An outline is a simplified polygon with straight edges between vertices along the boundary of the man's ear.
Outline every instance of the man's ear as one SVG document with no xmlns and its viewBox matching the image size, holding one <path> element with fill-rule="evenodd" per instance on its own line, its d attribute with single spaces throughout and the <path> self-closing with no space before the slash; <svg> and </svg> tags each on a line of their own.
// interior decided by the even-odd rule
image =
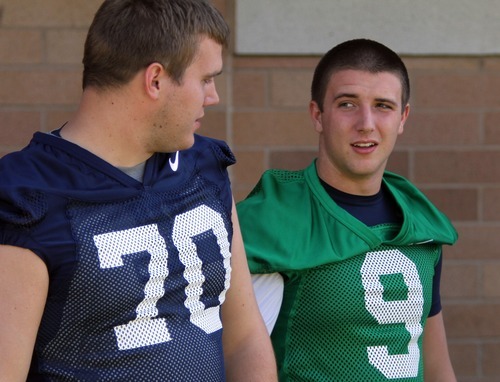
<svg viewBox="0 0 500 382">
<path fill-rule="evenodd" d="M 160 91 L 161 85 L 161 81 L 162 77 L 166 75 L 163 65 L 159 63 L 151 63 L 146 69 L 144 74 L 145 88 L 146 92 L 150 97 L 154 99 L 158 99 Z"/>
<path fill-rule="evenodd" d="M 399 135 L 403 133 L 404 129 L 404 126 L 408 118 L 410 111 L 410 105 L 408 104 L 404 107 L 403 111 L 399 128 L 398 133 Z"/>
<path fill-rule="evenodd" d="M 322 118 L 321 120 L 322 113 L 317 102 L 311 100 L 309 104 L 309 111 L 311 119 L 315 128 L 316 132 L 320 133 L 323 131 L 322 122 Z"/>
</svg>

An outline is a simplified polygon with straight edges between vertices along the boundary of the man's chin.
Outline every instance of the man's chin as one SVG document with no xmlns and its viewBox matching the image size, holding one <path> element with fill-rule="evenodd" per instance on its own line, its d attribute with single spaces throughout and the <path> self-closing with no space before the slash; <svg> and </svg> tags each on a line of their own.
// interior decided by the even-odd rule
<svg viewBox="0 0 500 382">
<path fill-rule="evenodd" d="M 195 139 L 193 134 L 190 139 L 187 139 L 181 143 L 179 145 L 176 151 L 179 151 L 186 150 L 192 147 L 194 144 Z"/>
<path fill-rule="evenodd" d="M 186 139 L 182 141 L 177 142 L 175 145 L 171 145 L 160 147 L 159 146 L 157 152 L 166 153 L 174 153 L 178 151 L 181 151 L 186 150 L 190 148 L 194 145 L 194 136 L 192 136 L 191 139 Z"/>
</svg>

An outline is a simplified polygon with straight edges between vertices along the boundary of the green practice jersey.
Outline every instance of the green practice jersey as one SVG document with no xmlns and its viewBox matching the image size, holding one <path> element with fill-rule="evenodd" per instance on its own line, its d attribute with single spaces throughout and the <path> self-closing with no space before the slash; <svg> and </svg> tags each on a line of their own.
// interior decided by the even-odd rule
<svg viewBox="0 0 500 382">
<path fill-rule="evenodd" d="M 403 215 L 402 225 L 385 224 L 369 227 L 353 217 L 334 202 L 321 185 L 313 162 L 307 169 L 299 171 L 267 171 L 247 199 L 238 204 L 238 212 L 250 267 L 252 273 L 281 273 L 285 281 L 284 298 L 272 338 L 277 358 L 281 381 L 370 381 L 423 381 L 423 356 L 422 351 L 423 329 L 431 306 L 434 269 L 440 257 L 442 245 L 455 243 L 457 235 L 449 220 L 429 202 L 426 197 L 404 178 L 388 172 L 384 176 L 383 182 L 393 196 Z"/>
</svg>

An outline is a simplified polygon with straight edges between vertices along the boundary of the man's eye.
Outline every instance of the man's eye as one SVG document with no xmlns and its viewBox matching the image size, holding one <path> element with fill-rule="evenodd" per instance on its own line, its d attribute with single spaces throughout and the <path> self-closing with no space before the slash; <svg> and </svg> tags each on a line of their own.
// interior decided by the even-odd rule
<svg viewBox="0 0 500 382">
<path fill-rule="evenodd" d="M 377 107 L 383 109 L 391 110 L 393 109 L 392 105 L 385 104 L 381 103 L 382 104 L 378 104 Z"/>
<path fill-rule="evenodd" d="M 339 107 L 344 108 L 349 108 L 354 107 L 354 104 L 352 102 L 344 101 L 339 103 Z"/>
</svg>

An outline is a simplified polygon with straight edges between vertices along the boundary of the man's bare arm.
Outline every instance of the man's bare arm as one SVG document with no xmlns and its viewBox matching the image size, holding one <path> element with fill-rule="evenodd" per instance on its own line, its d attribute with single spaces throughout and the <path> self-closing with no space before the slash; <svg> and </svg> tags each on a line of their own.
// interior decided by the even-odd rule
<svg viewBox="0 0 500 382">
<path fill-rule="evenodd" d="M 0 245 L 0 377 L 0 381 L 13 382 L 26 380 L 33 352 L 34 344 L 46 301 L 49 281 L 47 268 L 41 259 L 29 250 L 12 246 Z"/>
<path fill-rule="evenodd" d="M 231 285 L 222 308 L 224 354 L 226 367 L 226 374 L 228 381 L 247 382 L 253 381 L 258 382 L 270 382 L 277 381 L 277 375 L 275 357 L 267 330 L 260 314 L 253 290 L 234 202 L 233 203 L 233 224 L 232 259 L 231 264 L 232 268 Z"/>
<path fill-rule="evenodd" d="M 434 382 L 456 382 L 455 374 L 450 360 L 449 355 L 442 313 L 441 311 L 440 313 L 427 319 L 424 331 L 423 347 L 424 355 L 424 376 L 425 381 Z"/>
</svg>

